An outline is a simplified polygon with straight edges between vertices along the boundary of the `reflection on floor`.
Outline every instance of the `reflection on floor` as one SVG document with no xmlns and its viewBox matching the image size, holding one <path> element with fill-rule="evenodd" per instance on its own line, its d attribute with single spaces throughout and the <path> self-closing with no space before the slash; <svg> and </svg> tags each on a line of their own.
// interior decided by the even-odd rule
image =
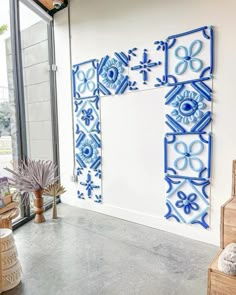
<svg viewBox="0 0 236 295">
<path fill-rule="evenodd" d="M 57 208 L 60 218 L 56 221 L 50 220 L 52 212 L 47 212 L 47 222 L 43 224 L 28 223 L 15 231 L 15 237 L 23 272 L 23 281 L 17 288 L 3 294 L 10 295 L 65 295 L 186 295 L 206 295 L 207 279 L 207 268 L 217 251 L 217 247 L 187 239 L 179 236 L 100 214 L 62 204 Z"/>
</svg>

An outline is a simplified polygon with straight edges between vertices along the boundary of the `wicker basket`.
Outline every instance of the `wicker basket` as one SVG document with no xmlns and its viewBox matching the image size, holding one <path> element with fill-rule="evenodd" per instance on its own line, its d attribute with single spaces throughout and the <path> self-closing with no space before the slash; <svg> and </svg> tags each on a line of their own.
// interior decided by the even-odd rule
<svg viewBox="0 0 236 295">
<path fill-rule="evenodd" d="M 8 269 L 16 264 L 18 260 L 17 255 L 17 250 L 15 246 L 13 246 L 13 247 L 6 251 L 2 252 L 1 257 L 2 266 L 2 270 Z"/>
<path fill-rule="evenodd" d="M 17 257 L 17 250 L 15 246 L 14 239 L 12 235 L 12 231 L 9 229 L 0 229 L 0 262 L 1 260 L 0 267 L 0 293 L 11 289 L 15 287 L 19 284 L 21 280 L 22 272 L 20 264 Z"/>
<path fill-rule="evenodd" d="M 17 202 L 12 202 L 0 210 L 3 210 L 0 215 L 0 228 L 5 228 L 12 229 L 12 220 L 19 216 L 20 212 L 20 210 L 19 206 Z M 5 210 L 7 211 L 4 211 Z"/>
<path fill-rule="evenodd" d="M 0 234 L 1 248 L 0 247 L 1 252 L 5 252 L 6 251 L 13 247 L 15 245 L 14 240 L 12 233 L 13 232 L 9 229 L 2 229 L 1 227 L 0 232 Z"/>
<path fill-rule="evenodd" d="M 2 271 L 2 291 L 6 291 L 12 289 L 18 285 L 20 283 L 21 279 L 22 271 L 19 262 L 18 262 L 10 268 Z"/>
</svg>

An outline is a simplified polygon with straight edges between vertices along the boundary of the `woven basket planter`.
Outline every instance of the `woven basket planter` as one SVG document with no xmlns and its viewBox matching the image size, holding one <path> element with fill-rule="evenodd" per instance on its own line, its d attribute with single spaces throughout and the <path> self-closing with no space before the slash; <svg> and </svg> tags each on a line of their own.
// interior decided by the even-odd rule
<svg viewBox="0 0 236 295">
<path fill-rule="evenodd" d="M 12 235 L 12 231 L 9 229 L 0 229 L 0 293 L 14 288 L 15 287 L 20 283 L 22 275 L 22 272 L 20 264 L 17 257 L 17 250 L 15 246 L 14 239 Z"/>
<path fill-rule="evenodd" d="M 19 262 L 18 262 L 10 268 L 2 271 L 2 291 L 6 291 L 12 289 L 18 285 L 20 283 L 22 275 L 22 271 Z"/>
<path fill-rule="evenodd" d="M 4 252 L 8 250 L 14 246 L 15 244 L 14 239 L 12 233 L 13 232 L 9 229 L 2 229 L 1 227 L 0 231 L 1 245 L 1 252 Z"/>
</svg>

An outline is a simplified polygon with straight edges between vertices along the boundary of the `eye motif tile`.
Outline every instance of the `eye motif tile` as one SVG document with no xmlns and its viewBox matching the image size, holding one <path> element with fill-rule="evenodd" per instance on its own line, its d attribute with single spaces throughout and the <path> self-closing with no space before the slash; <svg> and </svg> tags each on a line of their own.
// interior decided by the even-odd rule
<svg viewBox="0 0 236 295">
<path fill-rule="evenodd" d="M 88 167 L 91 169 L 97 169 L 101 164 L 101 150 L 100 152 L 101 144 L 100 140 L 96 135 L 92 135 L 86 136 L 84 132 L 80 132 L 76 142 L 77 153 L 76 154 L 76 160 L 78 164 L 81 168 L 85 168 Z"/>
<path fill-rule="evenodd" d="M 211 79 L 213 71 L 213 62 L 214 58 L 213 53 L 213 31 L 212 27 L 205 26 L 194 30 L 183 33 L 170 36 L 167 38 L 166 55 L 166 74 L 168 85 L 175 85 L 183 83 L 190 83 L 194 81 L 202 81 L 206 80 Z"/>
<path fill-rule="evenodd" d="M 193 85 L 191 84 L 182 84 L 174 87 L 165 95 L 166 101 L 165 103 L 166 107 L 166 124 L 169 128 L 170 132 L 172 131 L 177 132 L 201 132 L 207 129 L 209 132 L 209 125 L 211 121 L 211 103 L 212 91 L 210 87 L 203 82 L 198 82 Z M 203 89 L 199 87 L 205 87 Z"/>
<path fill-rule="evenodd" d="M 133 48 L 125 52 L 116 52 L 111 56 L 107 55 L 100 60 L 98 68 L 100 96 L 111 95 L 119 95 L 124 93 L 128 90 L 137 90 L 136 82 L 129 79 L 128 75 L 130 62 L 136 55 L 137 48 Z"/>
<path fill-rule="evenodd" d="M 129 88 L 130 91 L 136 90 L 140 90 L 151 89 L 156 87 L 163 86 L 165 83 L 164 69 L 165 69 L 164 65 L 165 61 L 164 62 L 165 53 L 161 50 L 156 50 L 155 46 L 150 48 L 140 49 L 136 49 L 134 57 L 130 60 L 129 65 L 129 77 L 130 83 L 134 83 L 136 87 L 135 89 Z"/>
<path fill-rule="evenodd" d="M 184 134 L 167 133 L 164 140 L 165 156 L 165 173 L 175 178 L 197 178 L 202 179 L 209 178 L 211 173 L 211 169 L 210 165 L 211 161 L 211 135 L 206 133 L 194 134 Z"/>
<path fill-rule="evenodd" d="M 125 92 L 128 86 L 128 61 L 126 56 L 123 58 L 119 58 L 121 55 L 117 53 L 112 57 L 108 56 L 108 55 L 102 58 L 99 64 L 98 70 L 99 78 L 99 86 L 100 94 L 101 96 L 110 95 L 121 94 Z"/>
<path fill-rule="evenodd" d="M 173 219 L 177 221 L 182 223 L 193 224 L 198 224 L 205 228 L 208 228 L 207 218 L 209 206 L 208 195 L 206 191 L 209 185 L 209 180 L 201 180 L 179 179 L 178 180 L 168 177 L 164 178 L 168 184 L 168 187 L 166 199 L 167 212 L 165 216 L 168 219 Z"/>
<path fill-rule="evenodd" d="M 98 95 L 98 81 L 97 70 L 98 64 L 96 59 L 91 60 L 74 65 L 73 64 L 72 71 L 72 85 L 73 97 L 76 98 L 85 98 L 93 96 Z"/>
</svg>

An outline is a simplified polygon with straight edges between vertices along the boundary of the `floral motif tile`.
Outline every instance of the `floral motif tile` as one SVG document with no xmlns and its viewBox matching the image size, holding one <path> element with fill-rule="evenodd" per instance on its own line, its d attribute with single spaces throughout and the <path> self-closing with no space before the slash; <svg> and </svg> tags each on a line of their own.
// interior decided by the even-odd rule
<svg viewBox="0 0 236 295">
<path fill-rule="evenodd" d="M 166 55 L 166 74 L 167 80 L 169 85 L 174 85 L 184 83 L 190 83 L 193 81 L 202 81 L 210 79 L 212 75 L 213 71 L 213 62 L 214 58 L 213 53 L 213 28 L 205 26 L 194 30 L 170 36 L 167 38 Z"/>
<path fill-rule="evenodd" d="M 130 84 L 129 91 L 134 91 L 151 89 L 165 85 L 165 71 L 164 73 L 165 65 L 165 51 L 162 50 L 162 46 L 160 49 L 157 45 L 155 45 L 145 48 L 137 48 L 134 53 L 136 54 L 130 59 L 129 65 L 129 78 Z"/>
<path fill-rule="evenodd" d="M 90 96 L 98 95 L 98 87 L 97 66 L 97 61 L 98 60 L 94 59 L 92 60 L 73 65 L 72 70 L 72 77 L 73 97 L 76 98 L 83 98 L 92 97 Z"/>
<path fill-rule="evenodd" d="M 208 194 L 207 190 L 209 185 L 209 180 L 202 180 L 180 179 L 175 179 L 167 176 L 165 179 L 168 185 L 167 194 L 166 200 L 167 212 L 165 216 L 168 219 L 174 219 L 179 222 L 183 223 L 194 224 L 198 224 L 204 227 L 204 228 L 208 228 L 207 218 L 209 206 Z"/>
<path fill-rule="evenodd" d="M 83 200 L 85 199 L 90 200 L 96 203 L 102 203 L 101 188 L 101 177 L 100 170 L 95 170 L 83 168 L 80 172 L 78 185 L 77 198 Z"/>
<path fill-rule="evenodd" d="M 211 173 L 211 169 L 210 165 L 211 161 L 211 135 L 203 132 L 204 133 L 193 134 L 189 133 L 185 134 L 173 133 L 167 133 L 164 140 L 165 146 L 165 173 L 175 178 L 198 178 L 202 179 L 209 178 Z"/>
</svg>

